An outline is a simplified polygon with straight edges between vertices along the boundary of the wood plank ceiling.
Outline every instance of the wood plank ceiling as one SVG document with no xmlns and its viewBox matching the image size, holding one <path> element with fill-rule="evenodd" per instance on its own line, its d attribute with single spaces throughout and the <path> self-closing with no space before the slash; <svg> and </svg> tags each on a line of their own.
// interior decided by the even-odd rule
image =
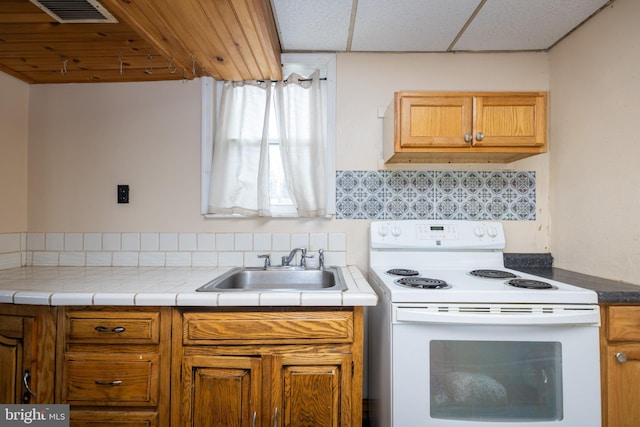
<svg viewBox="0 0 640 427">
<path fill-rule="evenodd" d="M 28 0 L 0 0 L 0 70 L 29 83 L 125 82 L 188 79 L 203 76 L 211 76 L 218 80 L 281 79 L 280 46 L 270 3 L 266 0 L 101 0 L 101 4 L 118 19 L 118 23 L 60 23 Z"/>
</svg>

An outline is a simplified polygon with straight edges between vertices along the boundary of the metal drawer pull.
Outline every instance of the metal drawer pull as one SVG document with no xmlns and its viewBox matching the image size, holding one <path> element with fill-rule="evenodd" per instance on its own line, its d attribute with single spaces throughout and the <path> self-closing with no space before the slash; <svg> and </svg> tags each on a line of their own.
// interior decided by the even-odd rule
<svg viewBox="0 0 640 427">
<path fill-rule="evenodd" d="M 623 352 L 619 352 L 615 354 L 615 356 L 616 360 L 620 363 L 623 363 L 627 361 L 628 359 L 627 354 Z"/>
<path fill-rule="evenodd" d="M 274 427 L 278 427 L 278 408 L 275 408 L 274 413 Z"/>
<path fill-rule="evenodd" d="M 99 380 L 95 380 L 95 382 L 97 385 L 106 386 L 118 386 L 122 384 L 122 381 L 120 380 L 107 381 Z"/>
<path fill-rule="evenodd" d="M 485 135 L 484 134 L 483 132 L 479 132 L 476 134 L 476 138 L 478 141 L 482 141 L 483 140 Z"/>
<path fill-rule="evenodd" d="M 127 330 L 123 327 L 117 326 L 119 327 L 110 328 L 112 329 L 102 326 L 98 326 L 94 328 L 96 329 L 95 330 L 101 333 L 121 333 Z"/>
<path fill-rule="evenodd" d="M 254 412 L 253 416 L 252 427 L 256 427 L 257 413 L 258 412 Z"/>
</svg>

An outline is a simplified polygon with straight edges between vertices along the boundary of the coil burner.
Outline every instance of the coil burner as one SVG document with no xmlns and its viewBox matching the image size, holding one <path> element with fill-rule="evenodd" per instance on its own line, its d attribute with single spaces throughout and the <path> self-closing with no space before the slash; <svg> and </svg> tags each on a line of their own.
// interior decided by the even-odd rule
<svg viewBox="0 0 640 427">
<path fill-rule="evenodd" d="M 501 270 L 489 269 L 482 269 L 478 270 L 474 270 L 469 273 L 474 276 L 483 278 L 500 279 L 508 279 L 518 277 L 514 274 L 506 271 Z"/>
<path fill-rule="evenodd" d="M 520 288 L 531 289 L 555 289 L 554 286 L 546 282 L 536 280 L 528 279 L 512 279 L 507 282 L 508 285 Z"/>
<path fill-rule="evenodd" d="M 446 281 L 438 279 L 434 279 L 421 277 L 404 277 L 395 281 L 396 284 L 413 288 L 426 289 L 446 289 L 451 287 Z"/>
<path fill-rule="evenodd" d="M 391 269 L 386 272 L 387 274 L 399 276 L 418 276 L 419 272 L 415 270 L 398 268 L 399 269 Z"/>
</svg>

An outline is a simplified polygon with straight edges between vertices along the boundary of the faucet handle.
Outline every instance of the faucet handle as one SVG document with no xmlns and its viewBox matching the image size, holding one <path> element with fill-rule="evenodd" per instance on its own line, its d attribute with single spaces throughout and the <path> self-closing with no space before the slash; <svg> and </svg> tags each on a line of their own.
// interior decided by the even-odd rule
<svg viewBox="0 0 640 427">
<path fill-rule="evenodd" d="M 264 269 L 266 270 L 271 265 L 270 260 L 270 254 L 262 254 L 256 256 L 260 259 L 264 259 Z"/>
<path fill-rule="evenodd" d="M 306 255 L 306 253 L 301 254 L 300 265 L 302 267 L 306 267 L 306 259 L 309 259 L 314 258 L 314 255 Z"/>
</svg>

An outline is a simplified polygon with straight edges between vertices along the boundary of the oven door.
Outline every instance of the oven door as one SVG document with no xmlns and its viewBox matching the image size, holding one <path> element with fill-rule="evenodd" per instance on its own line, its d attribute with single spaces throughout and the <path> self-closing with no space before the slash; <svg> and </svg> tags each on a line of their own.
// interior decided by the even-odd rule
<svg viewBox="0 0 640 427">
<path fill-rule="evenodd" d="M 392 330 L 392 415 L 394 427 L 525 426 L 566 426 L 595 427 L 601 425 L 600 412 L 599 354 L 598 336 L 599 316 L 598 306 L 562 307 L 546 306 L 545 310 L 535 305 L 480 305 L 476 304 L 448 306 L 439 304 L 416 307 L 395 306 Z"/>
</svg>

